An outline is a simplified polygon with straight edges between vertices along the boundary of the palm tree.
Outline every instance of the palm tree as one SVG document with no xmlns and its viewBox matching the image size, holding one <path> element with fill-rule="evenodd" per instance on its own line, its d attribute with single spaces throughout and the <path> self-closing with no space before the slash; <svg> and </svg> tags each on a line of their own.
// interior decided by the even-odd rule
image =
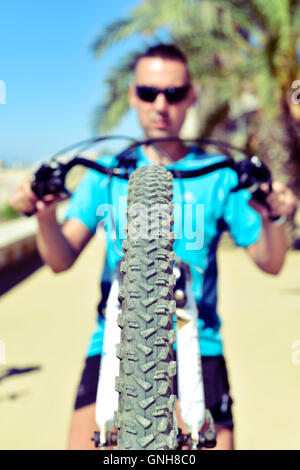
<svg viewBox="0 0 300 470">
<path fill-rule="evenodd" d="M 178 45 L 188 57 L 192 76 L 200 94 L 210 89 L 212 98 L 197 133 L 207 135 L 217 131 L 219 122 L 229 118 L 233 103 L 239 104 L 246 93 L 256 99 L 255 110 L 249 116 L 246 138 L 247 146 L 267 160 L 276 176 L 286 174 L 290 184 L 298 191 L 300 187 L 300 120 L 298 108 L 291 101 L 292 84 L 300 75 L 300 0 L 144 0 L 127 17 L 114 22 L 101 31 L 93 46 L 95 53 L 98 57 L 114 44 L 134 34 L 155 42 L 166 39 Z M 105 101 L 97 110 L 97 124 L 101 123 L 101 130 L 106 131 L 117 125 L 128 109 L 127 90 L 136 56 L 141 51 L 134 51 L 108 73 L 107 80 L 107 95 Z"/>
</svg>

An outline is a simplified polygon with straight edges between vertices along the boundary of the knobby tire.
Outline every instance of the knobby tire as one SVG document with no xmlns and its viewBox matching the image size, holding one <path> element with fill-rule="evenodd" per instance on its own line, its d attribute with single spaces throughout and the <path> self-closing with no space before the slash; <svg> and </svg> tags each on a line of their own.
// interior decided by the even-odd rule
<svg viewBox="0 0 300 470">
<path fill-rule="evenodd" d="M 116 380 L 116 389 L 119 393 L 119 405 L 116 414 L 116 425 L 118 429 L 118 450 L 167 450 L 176 448 L 177 441 L 174 414 L 176 398 L 173 392 L 173 378 L 176 373 L 176 364 L 173 353 L 176 332 L 173 328 L 173 317 L 176 307 L 173 297 L 175 278 L 173 271 L 175 256 L 173 249 L 174 236 L 172 211 L 173 181 L 172 175 L 162 165 L 149 165 L 134 170 L 129 180 L 127 238 L 123 243 L 124 257 L 120 268 L 123 275 L 123 281 L 120 296 L 122 310 L 117 321 L 121 329 L 121 340 L 117 350 L 117 355 L 120 360 L 120 373 Z"/>
</svg>

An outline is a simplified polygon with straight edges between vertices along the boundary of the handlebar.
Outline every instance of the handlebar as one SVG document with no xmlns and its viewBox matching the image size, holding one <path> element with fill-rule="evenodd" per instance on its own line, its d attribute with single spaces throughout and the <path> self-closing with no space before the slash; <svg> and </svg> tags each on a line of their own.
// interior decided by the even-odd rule
<svg viewBox="0 0 300 470">
<path fill-rule="evenodd" d="M 231 190 L 234 192 L 244 189 L 248 189 L 252 194 L 252 198 L 270 209 L 266 201 L 267 196 L 272 190 L 272 179 L 270 170 L 267 167 L 256 155 L 251 157 L 244 150 L 225 142 L 209 139 L 189 139 L 169 138 L 151 139 L 139 141 L 126 137 L 132 143 L 114 157 L 118 165 L 111 167 L 107 167 L 96 162 L 83 157 L 79 154 L 96 144 L 107 139 L 120 139 L 124 136 L 113 136 L 111 137 L 98 137 L 84 141 L 67 148 L 60 152 L 54 155 L 50 161 L 41 165 L 39 169 L 34 174 L 31 185 L 32 190 L 41 201 L 48 194 L 60 194 L 68 196 L 69 192 L 65 185 L 66 176 L 71 169 L 78 165 L 97 171 L 102 174 L 123 179 L 128 179 L 132 171 L 136 168 L 138 159 L 133 153 L 139 146 L 154 146 L 162 142 L 173 141 L 179 141 L 183 143 L 191 143 L 203 145 L 212 145 L 225 150 L 226 156 L 225 160 L 209 165 L 204 168 L 189 170 L 169 170 L 175 179 L 178 178 L 182 179 L 199 177 L 222 168 L 231 168 L 237 173 L 238 179 L 238 184 Z M 74 157 L 65 163 L 58 160 L 58 156 L 68 152 L 70 149 L 78 146 L 82 147 L 81 151 Z M 236 162 L 228 153 L 228 151 L 237 151 L 243 155 L 244 159 Z M 268 183 L 268 192 L 264 192 L 259 188 L 262 183 Z M 34 215 L 31 213 L 24 214 L 28 216 Z"/>
</svg>

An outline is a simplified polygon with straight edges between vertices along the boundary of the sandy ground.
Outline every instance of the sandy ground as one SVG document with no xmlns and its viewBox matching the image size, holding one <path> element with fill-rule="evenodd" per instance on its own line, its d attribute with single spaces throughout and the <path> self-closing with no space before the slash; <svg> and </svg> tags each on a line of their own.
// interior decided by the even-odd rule
<svg viewBox="0 0 300 470">
<path fill-rule="evenodd" d="M 65 449 L 67 440 L 69 423 L 75 391 L 89 335 L 93 327 L 98 294 L 99 261 L 103 258 L 100 241 L 95 238 L 71 271 L 57 275 L 52 274 L 47 267 L 42 268 L 24 282 L 3 296 L 0 302 L 0 339 L 6 345 L 6 364 L 0 365 L 0 449 Z M 223 330 L 231 380 L 236 426 L 235 440 L 237 449 L 300 449 L 300 408 L 299 404 L 300 388 L 300 288 L 299 281 L 300 253 L 293 252 L 289 256 L 284 270 L 279 277 L 264 275 L 250 262 L 242 250 L 226 248 L 220 251 L 220 309 L 224 321 Z M 4 378 L 4 374 L 12 369 L 18 369 L 20 373 Z M 34 369 L 26 374 L 26 368 Z"/>
</svg>

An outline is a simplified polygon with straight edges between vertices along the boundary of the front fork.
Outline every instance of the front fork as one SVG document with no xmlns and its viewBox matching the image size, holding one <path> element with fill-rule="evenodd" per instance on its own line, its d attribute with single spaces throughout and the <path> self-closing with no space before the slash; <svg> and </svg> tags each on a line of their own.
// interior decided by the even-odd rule
<svg viewBox="0 0 300 470">
<path fill-rule="evenodd" d="M 211 414 L 209 410 L 206 410 L 205 422 L 202 428 L 199 432 L 198 438 L 198 442 L 194 442 L 190 434 L 186 434 L 182 433 L 181 428 L 178 429 L 177 440 L 177 446 L 176 450 L 180 450 L 184 447 L 187 447 L 193 450 L 197 449 L 206 448 L 214 448 L 216 445 L 216 431 L 213 419 Z M 102 448 L 107 449 L 113 447 L 117 445 L 117 434 L 107 430 L 106 437 L 106 442 L 101 445 Z M 93 441 L 96 448 L 100 447 L 100 432 L 95 430 L 94 436 L 91 440 Z"/>
<path fill-rule="evenodd" d="M 199 344 L 197 333 L 197 310 L 191 287 L 189 267 L 177 259 L 176 283 L 174 294 L 176 300 L 177 312 L 182 325 L 176 327 L 181 330 L 177 337 L 179 353 L 177 358 L 178 364 L 180 396 L 186 398 L 181 401 L 186 405 L 181 408 L 183 420 L 187 423 L 191 422 L 188 430 L 192 429 L 191 434 L 183 434 L 179 429 L 177 437 L 178 449 L 186 445 L 192 449 L 202 447 L 213 448 L 216 443 L 216 433 L 214 423 L 210 411 L 205 409 L 202 375 L 199 358 L 200 357 Z M 113 414 L 117 407 L 117 392 L 111 393 L 113 387 L 114 377 L 117 373 L 119 364 L 116 360 L 116 345 L 119 341 L 120 332 L 117 326 L 116 321 L 120 307 L 118 300 L 119 283 L 121 279 L 115 279 L 107 302 L 107 322 L 103 347 L 104 352 L 100 372 L 100 377 L 98 387 L 96 413 L 96 420 L 101 432 L 95 432 L 93 439 L 96 447 L 106 448 L 116 445 L 116 435 L 113 431 Z M 189 355 L 189 365 L 193 368 L 194 374 L 187 374 L 186 361 Z M 190 394 L 189 389 L 196 391 L 197 399 L 194 403 L 194 393 Z M 192 403 L 192 414 L 190 409 Z M 109 422 L 109 426 L 104 425 Z M 108 396 L 106 393 L 109 389 Z"/>
<path fill-rule="evenodd" d="M 196 442 L 192 439 L 191 434 L 183 434 L 179 428 L 177 437 L 178 445 L 177 450 L 181 450 L 182 448 L 187 446 L 190 449 L 195 450 L 203 448 L 214 448 L 216 445 L 216 430 L 212 416 L 209 410 L 206 410 L 206 415 L 205 422 L 198 435 L 198 441 Z"/>
</svg>

